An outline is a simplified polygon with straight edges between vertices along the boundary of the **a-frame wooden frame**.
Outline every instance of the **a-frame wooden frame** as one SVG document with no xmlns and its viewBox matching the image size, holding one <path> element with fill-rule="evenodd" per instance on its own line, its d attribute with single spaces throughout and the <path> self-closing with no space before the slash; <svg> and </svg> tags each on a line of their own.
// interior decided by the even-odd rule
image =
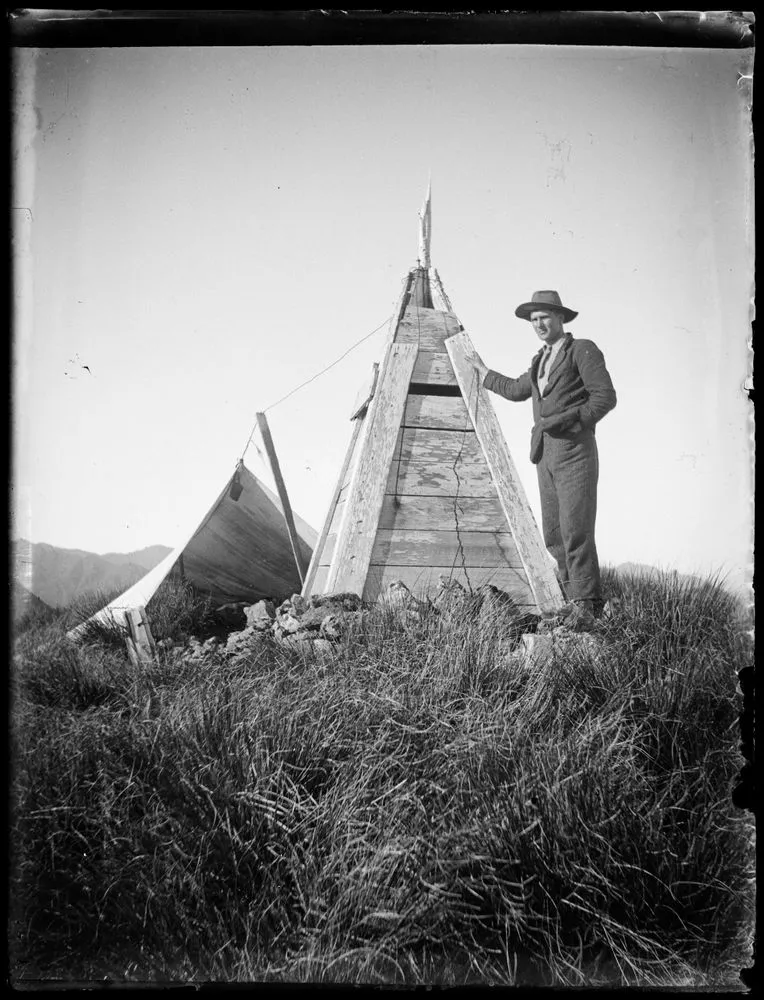
<svg viewBox="0 0 764 1000">
<path fill-rule="evenodd" d="M 407 277 L 375 388 L 353 415 L 354 427 L 350 444 L 305 581 L 303 596 L 351 591 L 370 601 L 380 596 L 392 581 L 399 580 L 423 597 L 433 593 L 445 577 L 472 589 L 490 583 L 510 594 L 519 605 L 547 613 L 564 604 L 563 594 L 486 391 L 476 381 L 474 348 L 454 313 L 437 271 L 429 265 L 429 225 L 420 232 L 420 259 Z"/>
</svg>

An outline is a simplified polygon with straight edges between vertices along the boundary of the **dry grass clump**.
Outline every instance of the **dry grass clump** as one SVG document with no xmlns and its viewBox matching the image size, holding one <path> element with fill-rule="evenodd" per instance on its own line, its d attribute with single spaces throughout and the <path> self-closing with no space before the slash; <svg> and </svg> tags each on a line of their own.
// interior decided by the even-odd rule
<svg viewBox="0 0 764 1000">
<path fill-rule="evenodd" d="M 330 656 L 286 648 L 265 637 L 246 657 L 165 655 L 139 669 L 105 644 L 24 643 L 15 666 L 13 846 L 14 976 L 119 979 L 406 983 L 733 985 L 748 960 L 752 918 L 752 824 L 730 799 L 741 766 L 737 672 L 748 664 L 736 601 L 715 583 L 673 585 L 672 580 L 623 580 L 610 574 L 607 585 L 618 601 L 602 655 L 583 650 L 531 672 L 508 654 L 506 622 L 477 615 L 448 620 L 431 610 L 417 619 L 383 605 L 355 622 Z"/>
</svg>

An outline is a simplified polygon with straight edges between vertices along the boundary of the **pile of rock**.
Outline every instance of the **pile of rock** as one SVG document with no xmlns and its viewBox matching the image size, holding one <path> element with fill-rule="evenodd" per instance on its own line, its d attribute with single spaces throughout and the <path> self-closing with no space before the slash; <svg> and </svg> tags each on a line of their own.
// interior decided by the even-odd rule
<svg viewBox="0 0 764 1000">
<path fill-rule="evenodd" d="M 437 614 L 445 624 L 460 627 L 467 621 L 474 622 L 477 628 L 491 629 L 491 638 L 500 644 L 501 651 L 530 666 L 572 648 L 589 651 L 601 650 L 604 641 L 597 628 L 573 614 L 542 618 L 518 606 L 508 594 L 489 584 L 469 592 L 460 584 L 443 576 L 433 599 L 420 602 L 400 580 L 391 582 L 379 600 L 382 605 L 393 609 L 413 623 L 429 614 Z M 200 660 L 213 653 L 235 658 L 252 652 L 267 638 L 283 646 L 332 656 L 340 639 L 354 626 L 360 624 L 369 613 L 369 607 L 353 592 L 304 598 L 297 593 L 279 605 L 267 599 L 248 606 L 243 602 L 221 606 L 216 613 L 222 622 L 235 628 L 223 639 L 191 640 L 182 652 L 185 657 Z"/>
<path fill-rule="evenodd" d="M 276 607 L 272 601 L 263 600 L 243 609 L 246 625 L 242 630 L 233 632 L 228 636 L 225 648 L 226 653 L 237 655 L 257 644 L 268 633 L 279 644 L 299 649 L 312 649 L 317 652 L 330 653 L 339 639 L 346 634 L 351 625 L 360 621 L 365 613 L 360 596 L 353 594 L 340 594 L 312 597 L 307 600 L 296 594 Z"/>
</svg>

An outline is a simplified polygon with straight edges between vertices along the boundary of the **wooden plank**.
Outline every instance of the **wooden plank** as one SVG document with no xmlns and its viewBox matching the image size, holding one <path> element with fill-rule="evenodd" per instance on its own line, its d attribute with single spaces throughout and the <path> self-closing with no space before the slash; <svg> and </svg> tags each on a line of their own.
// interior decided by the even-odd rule
<svg viewBox="0 0 764 1000">
<path fill-rule="evenodd" d="M 456 456 L 451 463 L 436 463 L 420 461 L 393 461 L 385 490 L 386 494 L 401 495 L 463 497 L 496 497 L 497 493 L 487 463 L 463 465 Z"/>
<path fill-rule="evenodd" d="M 405 405 L 408 388 L 417 353 L 416 345 L 392 343 L 386 351 L 375 394 L 366 417 L 363 441 L 344 508 L 344 514 L 327 583 L 328 592 L 352 592 L 360 594 L 363 588 L 383 499 L 385 487 Z"/>
<path fill-rule="evenodd" d="M 462 393 L 467 402 L 471 419 L 487 460 L 500 500 L 514 537 L 539 609 L 543 612 L 554 610 L 564 604 L 564 598 L 523 488 L 501 430 L 489 395 L 475 377 L 474 360 L 477 355 L 468 335 L 464 331 L 448 339 L 446 343 Z"/>
<path fill-rule="evenodd" d="M 363 419 L 359 418 L 353 421 L 353 430 L 343 463 L 339 473 L 318 540 L 315 547 L 301 593 L 306 599 L 313 593 L 320 593 L 324 592 L 316 589 L 316 573 L 318 568 L 324 561 L 324 550 L 327 539 L 332 530 L 336 531 L 341 520 L 342 506 L 343 501 L 341 497 L 347 483 L 353 458 L 363 423 Z M 376 374 L 378 367 L 375 363 L 374 370 L 374 386 L 376 386 Z"/>
<path fill-rule="evenodd" d="M 415 306 L 426 309 L 432 310 L 434 307 L 430 291 L 430 287 L 427 272 L 425 268 L 417 268 L 412 276 L 413 278 L 410 289 L 410 293 L 409 306 Z"/>
<path fill-rule="evenodd" d="M 372 565 L 425 566 L 447 566 L 495 568 L 507 566 L 522 569 L 522 563 L 510 532 L 485 532 L 379 529 L 370 561 Z"/>
<path fill-rule="evenodd" d="M 362 596 L 364 600 L 373 601 L 383 595 L 391 582 L 398 581 L 404 583 L 415 596 L 423 600 L 434 595 L 437 590 L 441 576 L 458 582 L 467 589 L 475 590 L 481 586 L 492 585 L 508 594 L 523 608 L 536 608 L 536 601 L 523 570 L 510 568 L 493 569 L 475 568 L 466 571 L 449 566 L 433 567 L 370 566 Z"/>
<path fill-rule="evenodd" d="M 288 496 L 265 413 L 259 412 L 256 416 L 262 439 L 266 449 L 282 506 L 290 542 L 301 582 L 304 582 L 308 567 L 303 558 L 291 508 Z"/>
<path fill-rule="evenodd" d="M 433 303 L 435 309 L 453 314 L 453 309 L 449 298 L 444 289 L 442 281 L 436 269 L 431 266 L 429 273 L 430 286 Z M 454 319 L 458 325 L 454 332 L 460 332 L 463 328 L 454 314 Z"/>
<path fill-rule="evenodd" d="M 314 575 L 312 586 L 312 593 L 320 595 L 321 594 L 327 593 L 326 585 L 330 569 L 328 566 L 319 566 Z"/>
<path fill-rule="evenodd" d="M 408 395 L 402 424 L 407 427 L 424 427 L 455 430 L 469 430 L 474 429 L 463 397 L 420 395 Z"/>
<path fill-rule="evenodd" d="M 403 283 L 401 294 L 398 301 L 397 306 L 389 331 L 386 346 L 393 342 L 399 325 L 411 300 L 411 289 L 414 279 L 414 273 L 413 270 L 408 273 L 406 278 Z"/>
<path fill-rule="evenodd" d="M 321 559 L 320 566 L 328 567 L 330 566 L 336 545 L 337 535 L 337 531 L 335 527 L 328 535 L 326 539 Z"/>
<path fill-rule="evenodd" d="M 510 529 L 498 496 L 493 499 L 467 497 L 460 499 L 451 497 L 431 496 L 385 496 L 379 519 L 379 529 L 423 529 L 453 531 L 476 531 L 503 532 Z"/>
<path fill-rule="evenodd" d="M 482 568 L 510 566 L 522 570 L 522 564 L 511 532 L 455 531 L 436 531 L 405 529 L 397 530 L 379 529 L 376 536 L 370 564 L 383 565 L 420 566 L 439 565 Z M 325 542 L 322 566 L 330 566 L 336 540 L 336 534 L 330 534 Z"/>
<path fill-rule="evenodd" d="M 366 382 L 359 391 L 354 404 L 350 419 L 355 420 L 365 415 L 366 411 L 375 391 L 379 372 L 379 364 L 375 362 L 372 366 L 372 371 Z"/>
<path fill-rule="evenodd" d="M 414 343 L 422 350 L 429 351 L 444 351 L 445 339 L 459 331 L 461 326 L 458 320 L 453 314 L 410 304 L 406 309 L 396 329 L 394 340 L 399 343 Z"/>
<path fill-rule="evenodd" d="M 129 659 L 135 665 L 147 664 L 153 660 L 156 654 L 156 647 L 144 606 L 125 609 L 125 621 L 128 631 L 126 643 Z"/>
<path fill-rule="evenodd" d="M 412 375 L 412 382 L 430 385 L 456 385 L 456 377 L 447 352 L 427 352 L 419 350 Z"/>
<path fill-rule="evenodd" d="M 403 427 L 399 433 L 393 458 L 396 462 L 400 456 L 401 461 L 436 463 L 453 463 L 457 455 L 460 465 L 485 465 L 485 457 L 472 425 L 468 430 L 449 430 L 421 427 Z"/>
</svg>

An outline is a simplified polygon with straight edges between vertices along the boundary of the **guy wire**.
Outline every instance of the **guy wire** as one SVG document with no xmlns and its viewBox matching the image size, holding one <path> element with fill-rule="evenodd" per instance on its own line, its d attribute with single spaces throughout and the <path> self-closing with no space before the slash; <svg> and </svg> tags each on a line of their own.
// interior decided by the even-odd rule
<svg viewBox="0 0 764 1000">
<path fill-rule="evenodd" d="M 297 386 L 285 395 L 275 402 L 264 408 L 263 413 L 274 408 L 279 405 L 299 390 L 315 380 L 335 366 L 357 347 L 378 332 L 393 317 L 388 317 L 372 331 L 360 339 L 350 347 L 338 358 L 319 372 Z M 242 460 L 253 437 L 257 422 L 256 420 L 253 425 L 241 455 Z"/>
</svg>

